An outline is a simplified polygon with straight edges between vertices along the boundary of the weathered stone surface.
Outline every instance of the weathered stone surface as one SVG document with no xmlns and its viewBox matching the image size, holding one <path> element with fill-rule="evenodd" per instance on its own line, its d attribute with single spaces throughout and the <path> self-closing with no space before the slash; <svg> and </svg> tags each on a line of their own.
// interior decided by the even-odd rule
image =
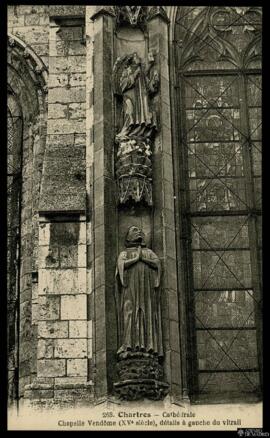
<svg viewBox="0 0 270 438">
<path fill-rule="evenodd" d="M 79 267 L 78 260 L 78 246 L 61 246 L 60 249 L 60 264 L 61 268 L 75 268 Z"/>
<path fill-rule="evenodd" d="M 63 377 L 55 378 L 55 389 L 75 389 L 79 390 L 88 386 L 86 377 L 85 376 L 81 377 L 71 376 L 67 376 L 69 377 Z M 68 391 L 66 394 L 68 395 Z"/>
<path fill-rule="evenodd" d="M 50 77 L 50 88 L 53 88 L 51 89 L 62 87 L 68 90 L 72 87 L 84 87 L 85 85 L 85 73 L 77 73 L 73 72 L 75 73 L 66 73 L 52 74 Z"/>
<path fill-rule="evenodd" d="M 75 86 L 77 87 L 71 87 L 68 89 L 62 87 L 58 87 L 52 88 L 49 90 L 48 99 L 48 103 L 66 103 L 85 102 L 85 87 Z M 69 132 L 65 132 L 65 129 L 60 132 L 69 134 Z M 54 134 L 51 129 L 48 133 L 50 134 Z M 50 123 L 49 126 L 50 128 Z M 77 131 L 72 131 L 75 132 Z"/>
<path fill-rule="evenodd" d="M 87 359 L 68 359 L 67 362 L 67 376 L 75 376 L 86 377 L 87 375 Z"/>
<path fill-rule="evenodd" d="M 114 389 L 121 399 L 130 401 L 135 400 L 140 400 L 146 398 L 152 400 L 161 400 L 165 398 L 169 391 L 169 386 L 167 383 L 158 381 L 153 379 L 144 379 L 134 380 L 130 379 L 122 382 L 118 382 L 114 384 Z"/>
<path fill-rule="evenodd" d="M 32 312 L 31 310 L 32 316 L 32 324 L 37 324 L 39 320 L 39 304 L 37 303 L 33 303 L 32 301 Z"/>
<path fill-rule="evenodd" d="M 39 272 L 39 276 L 40 286 L 39 293 L 40 295 L 53 294 L 84 294 L 86 291 L 86 269 L 82 268 L 76 269 L 65 269 L 61 270 L 45 269 L 41 269 Z"/>
<path fill-rule="evenodd" d="M 175 321 L 170 321 L 170 341 L 171 349 L 177 352 L 179 352 L 180 348 L 179 339 L 179 323 Z"/>
<path fill-rule="evenodd" d="M 39 228 L 39 246 L 45 245 L 49 245 L 50 239 L 50 223 L 40 223 Z"/>
<path fill-rule="evenodd" d="M 60 340 L 55 340 L 54 357 L 57 358 L 87 358 L 87 340 L 85 339 L 62 339 Z"/>
<path fill-rule="evenodd" d="M 47 136 L 47 143 L 48 147 L 52 150 L 64 147 L 66 146 L 68 147 L 85 146 L 86 137 L 86 133 L 82 134 L 83 133 L 67 134 L 61 133 L 63 134 L 51 134 Z M 64 104 L 67 105 L 67 106 L 72 104 Z M 55 104 L 50 104 L 53 105 Z"/>
<path fill-rule="evenodd" d="M 56 103 L 50 103 L 48 106 L 48 119 L 59 119 L 57 120 L 64 119 L 72 120 L 75 119 L 84 119 L 85 117 L 86 110 L 85 109 L 85 103 L 81 102 L 82 103 L 64 103 L 66 104 L 60 103 L 62 104 Z M 71 139 L 71 143 L 75 142 L 74 141 L 74 137 Z M 79 134 L 83 134 L 85 132 L 83 132 Z M 50 134 L 48 135 L 52 135 L 54 134 Z"/>
<path fill-rule="evenodd" d="M 93 341 L 92 339 L 88 339 L 88 345 L 87 343 L 88 347 L 87 346 L 88 350 L 88 351 L 87 355 L 90 360 L 93 356 Z"/>
<path fill-rule="evenodd" d="M 41 191 L 41 196 L 39 208 L 42 212 L 53 211 L 63 211 L 84 212 L 86 205 L 85 169 L 85 147 L 80 147 L 72 148 L 60 146 L 56 148 L 48 147 L 44 159 L 44 170 Z"/>
<path fill-rule="evenodd" d="M 173 383 L 178 384 L 181 380 L 181 372 L 180 353 L 178 352 L 172 351 L 171 354 L 171 378 Z"/>
<path fill-rule="evenodd" d="M 38 336 L 41 338 L 67 338 L 68 336 L 68 322 L 66 321 L 40 321 L 38 325 Z"/>
<path fill-rule="evenodd" d="M 86 245 L 79 245 L 78 248 L 78 257 L 77 266 L 80 268 L 86 268 L 87 266 L 87 252 Z M 89 288 L 89 285 L 88 286 Z"/>
<path fill-rule="evenodd" d="M 37 350 L 37 359 L 48 359 L 53 358 L 53 349 L 54 345 L 53 340 L 49 339 L 43 340 L 45 339 L 38 339 Z"/>
<path fill-rule="evenodd" d="M 60 318 L 60 297 L 56 296 L 40 296 L 39 299 L 39 320 L 55 320 Z"/>
<path fill-rule="evenodd" d="M 40 25 L 40 15 L 36 14 L 28 14 L 30 15 L 25 15 L 25 19 L 24 22 L 25 26 Z"/>
<path fill-rule="evenodd" d="M 51 124 L 49 124 L 48 129 L 48 133 L 50 134 L 65 133 L 69 134 L 70 133 L 84 133 L 85 131 L 85 120 L 72 120 L 60 119 Z"/>
<path fill-rule="evenodd" d="M 24 393 L 24 397 L 28 399 L 34 400 L 39 399 L 37 400 L 46 399 L 50 399 L 54 397 L 54 391 L 51 389 L 33 389 L 31 390 L 26 390 Z"/>
<path fill-rule="evenodd" d="M 50 5 L 49 8 L 49 12 L 50 16 L 63 17 L 83 17 L 85 13 L 85 6 L 83 5 Z"/>
<path fill-rule="evenodd" d="M 43 359 L 37 361 L 37 370 L 38 376 L 43 377 L 52 377 L 65 376 L 66 374 L 66 364 L 64 359 Z"/>
<path fill-rule="evenodd" d="M 69 321 L 69 337 L 72 338 L 85 338 L 89 337 L 87 331 L 87 321 L 71 321 L 73 320 Z"/>
<path fill-rule="evenodd" d="M 59 249 L 58 247 L 46 246 L 45 245 L 39 247 L 39 268 L 59 268 L 60 266 L 60 258 Z"/>
<path fill-rule="evenodd" d="M 85 294 L 80 294 L 82 295 L 77 295 L 61 296 L 61 319 L 64 320 L 68 319 L 69 320 L 86 320 L 87 316 L 87 295 Z"/>
<path fill-rule="evenodd" d="M 24 41 L 25 39 L 30 46 L 34 43 L 46 43 L 48 40 L 48 30 L 49 30 L 47 26 L 45 27 L 38 26 L 34 25 L 36 26 L 30 26 L 16 27 L 14 30 L 14 35 L 18 37 Z"/>
<path fill-rule="evenodd" d="M 51 56 L 60 56 L 85 55 L 85 45 L 83 44 L 83 40 L 81 36 L 81 39 L 77 41 L 76 40 L 68 39 L 59 39 L 55 41 L 52 41 L 51 48 Z"/>
<path fill-rule="evenodd" d="M 48 119 L 60 119 L 65 118 L 67 117 L 68 105 L 69 104 L 64 104 L 52 103 L 48 105 Z"/>
<path fill-rule="evenodd" d="M 80 222 L 56 222 L 51 224 L 51 232 L 50 245 L 56 245 L 62 248 L 68 247 L 72 247 L 77 246 L 79 238 L 80 226 Z"/>
<path fill-rule="evenodd" d="M 56 57 L 50 57 L 50 63 L 49 65 L 50 69 L 50 73 L 55 74 L 68 72 L 69 73 L 75 72 L 76 73 L 85 73 L 86 71 L 86 64 L 85 57 L 83 56 L 77 55 L 79 56 L 74 55 L 66 58 L 64 57 L 60 57 L 54 56 Z"/>
<path fill-rule="evenodd" d="M 88 339 L 91 339 L 93 335 L 93 321 L 91 320 L 92 321 L 87 321 L 87 329 L 88 327 L 87 335 Z"/>
</svg>

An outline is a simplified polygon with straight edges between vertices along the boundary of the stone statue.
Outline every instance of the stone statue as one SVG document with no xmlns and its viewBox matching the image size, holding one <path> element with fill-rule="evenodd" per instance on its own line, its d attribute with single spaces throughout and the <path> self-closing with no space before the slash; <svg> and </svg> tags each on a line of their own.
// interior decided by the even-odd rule
<svg viewBox="0 0 270 438">
<path fill-rule="evenodd" d="M 161 264 L 159 259 L 154 252 L 146 247 L 143 231 L 135 226 L 131 226 L 127 232 L 126 241 L 126 250 L 121 252 L 118 258 L 116 272 L 116 301 L 118 325 L 118 355 L 127 352 L 144 352 L 159 357 L 163 356 L 161 319 L 160 302 L 160 294 L 159 290 L 161 273 Z"/>
<path fill-rule="evenodd" d="M 116 136 L 116 141 L 120 141 L 135 138 L 145 139 L 151 137 L 157 126 L 156 116 L 155 112 L 150 110 L 149 103 L 149 96 L 157 91 L 159 80 L 157 71 L 154 71 L 150 74 L 154 62 L 154 58 L 151 51 L 148 56 L 148 66 L 144 65 L 136 53 L 119 58 L 116 62 L 114 70 L 115 74 L 115 89 L 117 93 L 123 96 L 123 125 L 121 130 Z"/>
<path fill-rule="evenodd" d="M 114 90 L 116 95 L 120 96 L 122 114 L 121 123 L 122 127 L 115 137 L 115 142 L 118 146 L 115 168 L 115 172 L 118 183 L 118 196 L 120 204 L 124 204 L 130 200 L 137 203 L 143 201 L 149 206 L 153 206 L 152 193 L 152 163 L 151 159 L 154 136 L 157 130 L 157 120 L 156 113 L 152 106 L 153 103 L 150 98 L 158 91 L 159 81 L 158 71 L 152 68 L 155 62 L 153 53 L 149 52 L 147 63 L 143 63 L 136 53 L 117 58 L 113 72 Z"/>
</svg>

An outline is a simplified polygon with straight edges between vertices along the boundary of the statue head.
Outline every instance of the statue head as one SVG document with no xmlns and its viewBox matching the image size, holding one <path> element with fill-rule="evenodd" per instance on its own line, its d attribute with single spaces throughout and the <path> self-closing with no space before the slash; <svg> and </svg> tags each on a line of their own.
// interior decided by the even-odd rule
<svg viewBox="0 0 270 438">
<path fill-rule="evenodd" d="M 125 242 L 126 247 L 137 246 L 146 246 L 145 239 L 145 235 L 141 229 L 139 227 L 135 226 L 131 226 L 128 230 L 126 237 Z"/>
<path fill-rule="evenodd" d="M 135 65 L 139 65 L 141 64 L 141 60 L 135 51 L 133 54 L 133 63 L 137 64 Z"/>
</svg>

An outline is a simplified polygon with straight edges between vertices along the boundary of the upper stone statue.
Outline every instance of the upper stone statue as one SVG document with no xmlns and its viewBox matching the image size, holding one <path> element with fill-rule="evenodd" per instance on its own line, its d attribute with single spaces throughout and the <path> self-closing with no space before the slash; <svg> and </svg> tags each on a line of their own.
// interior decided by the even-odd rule
<svg viewBox="0 0 270 438">
<path fill-rule="evenodd" d="M 115 91 L 123 97 L 123 125 L 121 130 L 116 136 L 116 141 L 118 142 L 132 138 L 146 139 L 150 137 L 157 128 L 156 112 L 150 109 L 149 96 L 158 90 L 159 78 L 157 71 L 152 69 L 154 62 L 154 56 L 150 51 L 147 64 L 143 64 L 137 54 L 137 52 L 117 59 L 114 69 Z"/>
</svg>

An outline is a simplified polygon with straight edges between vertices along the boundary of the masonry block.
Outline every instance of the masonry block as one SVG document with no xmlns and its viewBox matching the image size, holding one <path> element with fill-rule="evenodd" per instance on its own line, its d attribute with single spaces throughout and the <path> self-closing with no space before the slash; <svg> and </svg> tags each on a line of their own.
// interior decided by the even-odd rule
<svg viewBox="0 0 270 438">
<path fill-rule="evenodd" d="M 85 339 L 58 339 L 60 340 L 55 340 L 55 344 L 54 353 L 55 358 L 87 358 L 87 340 Z"/>
<path fill-rule="evenodd" d="M 66 364 L 64 359 L 43 359 L 37 361 L 37 375 L 41 377 L 56 377 L 65 376 L 66 374 Z"/>
<path fill-rule="evenodd" d="M 37 359 L 48 359 L 53 358 L 53 353 L 54 343 L 52 339 L 38 339 L 37 350 Z"/>
<path fill-rule="evenodd" d="M 81 294 L 85 293 L 86 289 L 86 268 L 79 268 L 77 269 L 64 269 L 60 270 L 50 269 L 40 269 L 39 274 L 39 295 L 54 294 Z"/>
<path fill-rule="evenodd" d="M 87 305 L 86 294 L 82 294 L 84 295 L 78 295 L 62 296 L 61 299 L 61 319 L 64 320 L 85 320 L 87 317 Z"/>
<path fill-rule="evenodd" d="M 86 338 L 88 337 L 87 328 L 87 321 L 69 321 L 69 338 Z"/>
<path fill-rule="evenodd" d="M 39 320 L 55 320 L 60 318 L 60 297 L 56 296 L 40 296 L 39 299 Z"/>
<path fill-rule="evenodd" d="M 68 359 L 67 362 L 67 376 L 71 376 L 86 377 L 87 375 L 87 359 Z"/>
<path fill-rule="evenodd" d="M 51 74 L 66 73 L 85 73 L 86 71 L 86 60 L 85 56 L 80 55 L 76 56 L 77 55 L 74 55 L 67 57 L 51 56 L 49 62 L 50 72 Z"/>
<path fill-rule="evenodd" d="M 39 228 L 39 246 L 45 245 L 49 245 L 50 239 L 50 223 L 40 223 Z"/>
<path fill-rule="evenodd" d="M 68 336 L 68 322 L 66 321 L 40 321 L 38 325 L 38 337 L 43 338 L 67 338 Z"/>
</svg>

